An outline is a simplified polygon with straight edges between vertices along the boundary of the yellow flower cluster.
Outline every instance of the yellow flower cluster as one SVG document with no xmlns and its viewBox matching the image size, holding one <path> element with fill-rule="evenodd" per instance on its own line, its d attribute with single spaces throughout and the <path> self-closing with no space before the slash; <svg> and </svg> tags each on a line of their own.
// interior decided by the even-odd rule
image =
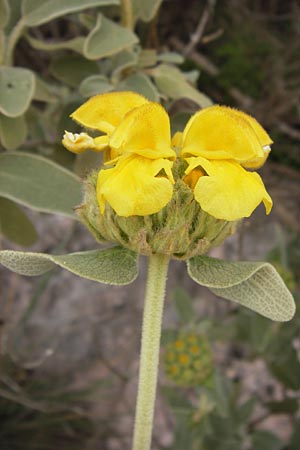
<svg viewBox="0 0 300 450">
<path fill-rule="evenodd" d="M 204 382 L 210 378 L 213 370 L 213 363 L 212 354 L 209 343 L 205 336 L 193 333 L 194 332 L 183 332 L 176 340 L 171 342 L 166 346 L 164 356 L 164 368 L 166 376 L 172 381 L 181 386 L 195 386 Z"/>
<path fill-rule="evenodd" d="M 204 211 L 218 219 L 233 221 L 249 216 L 258 205 L 263 201 L 268 215 L 272 206 L 272 201 L 259 175 L 254 172 L 245 170 L 258 168 L 264 163 L 269 153 L 272 140 L 256 120 L 243 112 L 223 106 L 213 106 L 202 110 L 192 116 L 182 133 L 177 133 L 171 138 L 169 115 L 160 104 L 149 101 L 140 95 L 132 92 L 115 92 L 95 96 L 91 98 L 70 116 L 81 125 L 102 134 L 93 138 L 86 133 L 74 134 L 66 131 L 62 142 L 67 149 L 75 153 L 80 153 L 88 149 L 105 152 L 105 167 L 99 171 L 97 186 L 97 198 L 102 214 L 107 202 L 119 216 L 146 216 L 160 211 L 172 198 L 174 181 L 172 169 L 176 157 L 186 161 L 185 182 L 194 191 L 194 197 Z"/>
</svg>

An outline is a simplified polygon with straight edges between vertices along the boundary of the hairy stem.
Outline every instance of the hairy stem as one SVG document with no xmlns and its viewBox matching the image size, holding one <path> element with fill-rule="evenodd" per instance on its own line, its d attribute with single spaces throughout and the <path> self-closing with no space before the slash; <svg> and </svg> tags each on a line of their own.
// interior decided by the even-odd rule
<svg viewBox="0 0 300 450">
<path fill-rule="evenodd" d="M 140 367 L 138 391 L 135 422 L 133 444 L 133 450 L 149 450 L 151 445 L 151 441 L 156 390 L 159 360 L 160 341 L 163 309 L 169 257 L 165 255 L 156 254 L 149 257 L 148 275 L 147 282 L 145 299 L 142 334 L 142 341 L 140 359 Z"/>
<path fill-rule="evenodd" d="M 126 28 L 130 30 L 134 29 L 133 28 L 133 21 L 132 4 L 132 0 L 121 0 L 122 21 L 122 25 Z"/>
</svg>

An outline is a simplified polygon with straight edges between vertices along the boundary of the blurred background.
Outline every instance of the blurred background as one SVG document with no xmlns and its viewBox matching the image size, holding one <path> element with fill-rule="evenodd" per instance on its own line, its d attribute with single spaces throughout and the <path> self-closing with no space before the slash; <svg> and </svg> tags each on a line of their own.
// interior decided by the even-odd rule
<svg viewBox="0 0 300 450">
<path fill-rule="evenodd" d="M 240 225 L 236 234 L 211 252 L 211 256 L 233 260 L 266 260 L 274 264 L 299 303 L 300 241 L 300 4 L 298 0 L 194 0 L 132 1 L 132 20 L 126 19 L 126 2 L 95 0 L 82 5 L 77 1 L 0 0 L 0 29 L 2 60 L 0 71 L 0 199 L 1 249 L 10 249 L 62 253 L 92 249 L 99 246 L 83 225 L 67 216 L 42 213 L 25 206 L 21 200 L 12 201 L 1 184 L 4 173 L 1 156 L 13 158 L 16 152 L 42 157 L 82 177 L 101 162 L 93 154 L 73 155 L 61 146 L 63 130 L 80 131 L 67 116 L 90 95 L 113 90 L 134 90 L 155 101 L 161 101 L 171 116 L 173 131 L 181 130 L 191 113 L 212 103 L 226 104 L 250 113 L 267 129 L 274 142 L 268 162 L 260 171 L 275 206 L 267 218 L 261 206 Z M 136 393 L 141 322 L 146 266 L 146 260 L 141 257 L 139 278 L 131 286 L 110 287 L 76 277 L 58 268 L 38 278 L 25 278 L 0 267 L 0 447 L 4 450 L 92 450 L 130 450 Z M 185 262 L 171 261 L 161 354 L 161 369 L 152 450 L 300 450 L 300 324 L 299 309 L 292 321 L 285 324 L 274 323 L 246 309 L 219 298 L 187 277 Z M 188 357 L 195 358 L 195 373 L 186 378 L 178 350 L 180 345 Z M 196 342 L 201 351 L 194 356 L 188 342 Z"/>
</svg>

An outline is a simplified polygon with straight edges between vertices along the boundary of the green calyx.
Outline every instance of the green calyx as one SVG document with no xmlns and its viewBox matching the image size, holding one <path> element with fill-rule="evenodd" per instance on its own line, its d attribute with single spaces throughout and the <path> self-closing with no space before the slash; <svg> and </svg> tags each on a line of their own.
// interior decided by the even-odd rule
<svg viewBox="0 0 300 450">
<path fill-rule="evenodd" d="M 85 194 L 84 203 L 75 210 L 98 242 L 108 241 L 113 242 L 143 255 L 164 254 L 176 259 L 188 259 L 194 256 L 205 254 L 210 248 L 221 244 L 225 239 L 234 232 L 236 223 L 217 219 L 203 211 L 195 200 L 192 191 L 180 175 L 182 167 L 175 167 L 175 182 L 173 196 L 169 203 L 157 213 L 146 216 L 138 216 L 124 217 L 118 216 L 107 203 L 104 214 L 101 214 L 96 195 L 97 172 L 92 172 L 85 182 Z"/>
</svg>

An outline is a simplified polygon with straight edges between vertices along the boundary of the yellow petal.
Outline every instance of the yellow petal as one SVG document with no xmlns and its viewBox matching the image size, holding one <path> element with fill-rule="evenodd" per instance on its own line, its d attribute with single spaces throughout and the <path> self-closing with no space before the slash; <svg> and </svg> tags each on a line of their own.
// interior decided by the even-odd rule
<svg viewBox="0 0 300 450">
<path fill-rule="evenodd" d="M 253 159 L 242 163 L 242 166 L 246 168 L 253 169 L 257 169 L 263 166 L 267 159 L 270 153 L 271 149 L 269 146 L 265 146 L 264 148 L 263 146 L 264 154 L 262 157 Z"/>
<path fill-rule="evenodd" d="M 108 202 L 118 215 L 126 217 L 134 215 L 142 216 L 155 213 L 162 209 L 171 199 L 173 191 L 173 179 L 170 177 L 172 162 L 164 159 L 150 160 L 145 158 L 134 156 L 130 156 L 120 160 L 114 168 L 108 169 L 100 170 L 97 183 L 97 196 L 102 214 L 105 208 L 105 202 Z M 166 176 L 162 176 L 161 171 L 166 172 Z"/>
<path fill-rule="evenodd" d="M 248 114 L 236 109 L 230 108 L 232 113 L 240 116 L 246 120 L 247 120 L 249 124 L 253 129 L 257 136 L 261 146 L 264 147 L 266 146 L 270 146 L 273 142 L 269 135 L 268 134 L 255 118 L 254 118 Z"/>
<path fill-rule="evenodd" d="M 197 156 L 201 156 L 207 159 L 232 159 L 241 162 L 263 157 L 264 155 L 262 145 L 255 130 L 260 129 L 260 125 L 255 120 L 246 114 L 228 107 L 216 105 L 202 110 L 192 116 L 185 128 L 183 135 L 183 141 L 182 156 L 190 155 Z M 260 132 L 262 138 L 264 133 Z"/>
<path fill-rule="evenodd" d="M 272 200 L 267 192 L 259 175 L 254 172 L 248 172 L 237 163 L 233 161 L 210 161 L 200 157 L 187 159 L 189 166 L 186 172 L 188 173 L 197 167 L 201 167 L 208 175 L 200 177 L 194 189 L 194 195 L 203 210 L 216 218 L 231 221 L 237 220 L 245 217 L 249 217 L 256 207 L 263 201 L 268 215 L 272 207 Z"/>
<path fill-rule="evenodd" d="M 171 147 L 170 124 L 168 115 L 164 109 L 160 104 L 152 102 L 147 103 L 128 112 L 111 137 L 110 141 L 110 145 L 118 154 L 127 153 L 132 153 L 152 159 L 163 158 L 176 158 L 176 154 Z"/>
<path fill-rule="evenodd" d="M 127 112 L 132 109 L 148 102 L 148 100 L 139 94 L 131 92 L 110 92 L 92 97 L 71 114 L 71 117 L 80 124 L 88 128 L 98 130 L 109 135 L 110 135 L 119 124 Z"/>
<path fill-rule="evenodd" d="M 86 150 L 101 151 L 106 149 L 108 145 L 108 136 L 101 136 L 95 139 L 94 139 L 85 133 L 79 133 L 81 134 L 76 133 L 74 134 L 70 132 L 66 131 L 63 137 L 62 144 L 70 151 L 77 154 L 86 151 Z"/>
</svg>

